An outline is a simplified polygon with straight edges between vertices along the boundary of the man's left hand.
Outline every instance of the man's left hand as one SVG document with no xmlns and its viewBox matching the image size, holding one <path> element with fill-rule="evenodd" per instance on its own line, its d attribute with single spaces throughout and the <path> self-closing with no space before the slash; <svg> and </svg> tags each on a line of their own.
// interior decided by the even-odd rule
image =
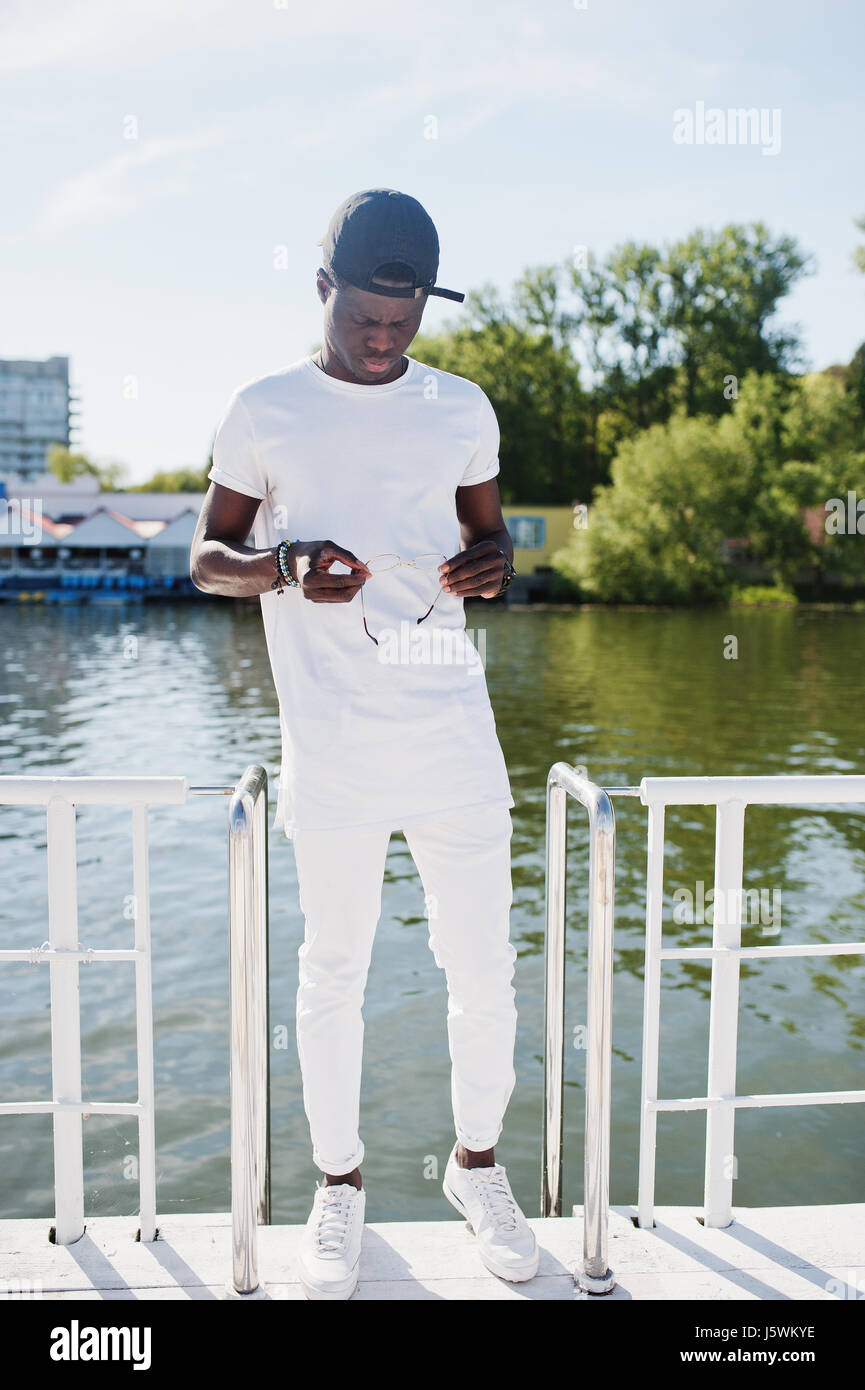
<svg viewBox="0 0 865 1390">
<path fill-rule="evenodd" d="M 472 597 L 492 598 L 498 594 L 501 588 L 505 571 L 505 558 L 496 544 L 490 540 L 480 542 L 460 552 L 438 567 L 443 590 L 461 598 Z"/>
</svg>

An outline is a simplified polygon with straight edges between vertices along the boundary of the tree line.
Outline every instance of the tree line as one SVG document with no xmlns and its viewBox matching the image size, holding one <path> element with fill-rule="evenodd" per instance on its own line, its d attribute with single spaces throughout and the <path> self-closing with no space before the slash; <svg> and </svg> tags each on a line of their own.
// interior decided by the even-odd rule
<svg viewBox="0 0 865 1390">
<path fill-rule="evenodd" d="M 681 412 L 688 416 L 720 417 L 731 409 L 729 377 L 741 380 L 747 373 L 792 374 L 805 365 L 799 328 L 775 323 L 779 304 L 803 276 L 813 273 L 813 261 L 790 236 L 773 236 L 761 222 L 726 226 L 719 231 L 697 230 L 684 239 L 660 248 L 628 240 L 600 260 L 578 248 L 571 260 L 525 271 L 506 300 L 490 285 L 467 295 L 464 318 L 439 336 L 416 338 L 412 353 L 422 360 L 477 381 L 487 392 L 499 415 L 502 435 L 502 496 L 507 503 L 565 504 L 590 500 L 595 488 L 609 480 L 611 464 L 622 441 Z"/>
<path fill-rule="evenodd" d="M 865 342 L 849 363 L 808 375 L 799 325 L 781 323 L 778 312 L 793 288 L 815 269 L 813 258 L 789 235 L 775 235 L 760 221 L 695 232 L 661 247 L 628 240 L 600 259 L 579 246 L 568 260 L 527 269 L 506 296 L 490 283 L 468 293 L 461 316 L 437 335 L 417 335 L 411 356 L 479 383 L 495 406 L 501 433 L 499 486 L 504 504 L 589 506 L 589 525 L 556 560 L 564 591 L 610 601 L 672 602 L 716 598 L 728 592 L 735 576 L 734 557 L 760 566 L 779 585 L 795 584 L 806 572 L 818 586 L 827 574 L 865 582 L 861 546 L 845 545 L 818 524 L 817 511 L 831 499 L 865 494 Z M 156 474 L 136 490 L 206 490 L 209 458 L 204 466 Z M 117 464 L 101 469 L 82 456 L 56 449 L 51 465 L 60 477 L 94 471 L 105 489 L 121 482 Z M 865 272 L 865 247 L 857 248 L 853 264 Z"/>
<path fill-rule="evenodd" d="M 627 241 L 598 262 L 578 249 L 571 261 L 526 271 L 505 301 L 492 286 L 467 295 L 465 319 L 438 336 L 415 340 L 413 356 L 479 382 L 495 405 L 502 431 L 500 488 L 504 503 L 534 505 L 589 504 L 588 523 L 553 560 L 563 581 L 553 588 L 559 595 L 620 602 L 695 602 L 726 598 L 749 571 L 789 592 L 796 587 L 818 593 L 865 584 L 865 343 L 848 363 L 807 375 L 799 326 L 779 323 L 779 307 L 800 280 L 814 271 L 813 259 L 790 236 L 773 236 L 762 222 L 694 233 L 662 248 Z M 853 263 L 865 271 L 865 248 L 857 249 Z"/>
</svg>

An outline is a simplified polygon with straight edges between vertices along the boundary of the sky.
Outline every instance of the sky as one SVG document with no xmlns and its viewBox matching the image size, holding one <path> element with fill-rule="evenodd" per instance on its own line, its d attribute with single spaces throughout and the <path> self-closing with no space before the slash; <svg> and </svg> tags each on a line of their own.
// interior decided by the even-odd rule
<svg viewBox="0 0 865 1390">
<path fill-rule="evenodd" d="M 721 6 L 702 0 L 482 0 L 392 4 L 338 0 L 63 0 L 0 0 L 0 357 L 68 356 L 82 406 L 78 445 L 97 462 L 121 461 L 137 483 L 159 470 L 204 465 L 219 416 L 236 386 L 293 362 L 320 342 L 321 310 L 314 284 L 320 240 L 337 205 L 365 187 L 395 187 L 416 196 L 435 219 L 442 248 L 438 283 L 464 292 L 492 282 L 504 295 L 526 267 L 563 261 L 582 245 L 600 257 L 627 238 L 662 245 L 698 229 L 756 220 L 797 239 L 818 267 L 783 303 L 781 321 L 800 325 L 810 368 L 847 361 L 865 336 L 865 278 L 851 266 L 864 204 L 865 9 L 860 0 L 731 0 Z M 696 112 L 753 107 L 766 113 L 766 136 L 757 143 L 676 142 L 677 112 Z M 435 332 L 460 318 L 458 304 L 430 301 L 421 331 Z"/>
</svg>

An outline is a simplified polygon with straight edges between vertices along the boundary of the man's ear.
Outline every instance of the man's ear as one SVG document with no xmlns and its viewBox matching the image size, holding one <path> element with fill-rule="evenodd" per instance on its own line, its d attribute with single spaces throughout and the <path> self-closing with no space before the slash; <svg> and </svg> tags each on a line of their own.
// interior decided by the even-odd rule
<svg viewBox="0 0 865 1390">
<path fill-rule="evenodd" d="M 318 296 L 323 304 L 327 302 L 335 287 L 327 274 L 320 266 L 317 271 L 316 280 L 316 285 Z"/>
</svg>

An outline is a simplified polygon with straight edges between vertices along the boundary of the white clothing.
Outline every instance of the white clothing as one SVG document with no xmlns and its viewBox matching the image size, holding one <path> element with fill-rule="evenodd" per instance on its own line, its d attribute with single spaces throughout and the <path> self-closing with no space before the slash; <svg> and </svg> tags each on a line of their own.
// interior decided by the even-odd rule
<svg viewBox="0 0 865 1390">
<path fill-rule="evenodd" d="M 441 590 L 437 566 L 425 572 L 405 565 L 367 579 L 363 594 L 369 631 L 380 640 L 377 648 L 364 629 L 359 592 L 349 604 L 312 602 L 295 587 L 263 593 L 260 599 L 269 657 L 280 708 L 282 761 L 275 824 L 292 838 L 298 828 L 319 829 L 344 826 L 398 827 L 474 806 L 515 806 L 477 647 L 466 630 L 463 600 Z M 393 382 L 367 386 L 333 379 L 308 358 L 246 384 L 233 393 L 220 422 L 213 447 L 212 481 L 263 502 L 253 523 L 255 548 L 273 547 L 280 539 L 330 540 L 365 561 L 389 552 L 408 560 L 432 553 L 451 559 L 461 548 L 455 491 L 497 475 L 499 434 L 493 407 L 477 384 L 409 358 L 406 372 Z M 433 612 L 417 625 L 435 597 Z"/>
<path fill-rule="evenodd" d="M 512 899 L 510 808 L 498 805 L 405 826 L 404 835 L 422 881 L 428 907 L 429 943 L 437 965 L 446 971 L 452 1107 L 457 1138 L 466 1148 L 481 1152 L 495 1146 L 515 1083 L 513 1060 L 517 1017 L 513 984 L 516 951 L 509 939 L 509 916 Z M 380 915 L 383 877 L 390 831 L 365 829 L 298 830 L 293 839 L 301 909 L 305 918 L 305 940 L 300 948 L 296 1024 L 304 1097 L 316 1166 L 335 1177 L 347 1174 L 362 1163 L 365 1148 L 358 1132 L 364 1022 L 362 1006 L 375 930 Z"/>
</svg>

